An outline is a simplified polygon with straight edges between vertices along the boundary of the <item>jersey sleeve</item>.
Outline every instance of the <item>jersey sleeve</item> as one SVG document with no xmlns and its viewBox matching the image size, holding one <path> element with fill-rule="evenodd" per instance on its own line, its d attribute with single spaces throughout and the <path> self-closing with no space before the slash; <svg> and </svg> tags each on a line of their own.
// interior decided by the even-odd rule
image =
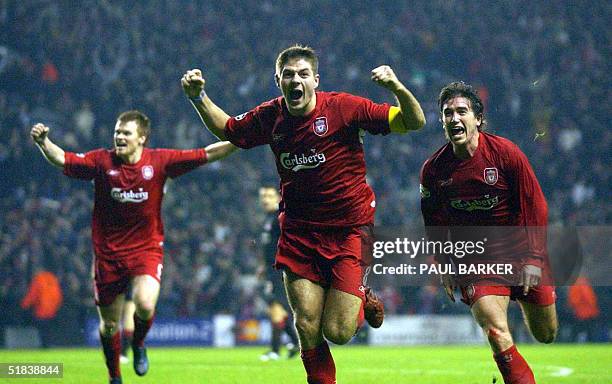
<svg viewBox="0 0 612 384">
<path fill-rule="evenodd" d="M 435 180 L 432 173 L 430 160 L 424 163 L 420 173 L 420 193 L 421 211 L 423 218 L 427 238 L 431 241 L 446 241 L 448 236 L 448 216 L 445 212 L 445 207 L 440 192 L 436 187 Z M 447 259 L 437 254 L 433 256 L 437 262 L 445 262 Z"/>
<path fill-rule="evenodd" d="M 227 122 L 225 128 L 225 135 L 228 141 L 240 148 L 247 149 L 271 143 L 271 123 L 266 123 L 266 109 L 261 106 L 259 106 L 254 109 L 235 117 L 230 118 Z"/>
<path fill-rule="evenodd" d="M 100 154 L 105 150 L 97 150 L 84 153 L 65 152 L 65 162 L 63 170 L 63 173 L 67 176 L 74 178 L 88 180 L 92 180 L 96 174 L 97 165 Z"/>
<path fill-rule="evenodd" d="M 513 191 L 517 199 L 519 213 L 527 232 L 529 251 L 528 259 L 524 263 L 542 267 L 546 257 L 547 227 L 548 209 L 546 200 L 537 179 L 529 162 L 526 156 L 519 148 L 514 146 L 509 152 L 507 162 L 508 167 L 507 172 L 511 179 Z"/>
<path fill-rule="evenodd" d="M 355 126 L 368 132 L 375 135 L 386 135 L 390 133 L 390 112 L 391 106 L 385 103 L 381 104 L 375 103 L 368 99 L 353 95 L 345 94 L 343 102 L 342 109 L 349 113 L 350 122 Z"/>
<path fill-rule="evenodd" d="M 170 149 L 160 149 L 161 152 L 166 163 L 165 167 L 166 173 L 169 177 L 174 178 L 184 174 L 206 163 L 207 161 L 207 155 L 205 149 L 176 150 Z"/>
</svg>

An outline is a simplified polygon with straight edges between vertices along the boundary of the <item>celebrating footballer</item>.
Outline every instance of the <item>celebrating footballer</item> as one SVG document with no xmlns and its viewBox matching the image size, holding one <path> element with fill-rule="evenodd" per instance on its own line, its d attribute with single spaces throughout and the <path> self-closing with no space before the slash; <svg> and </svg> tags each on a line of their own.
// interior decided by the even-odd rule
<svg viewBox="0 0 612 384">
<path fill-rule="evenodd" d="M 364 268 L 368 263 L 376 201 L 373 191 L 367 184 L 363 145 L 363 134 L 383 135 L 418 130 L 426 124 L 423 111 L 413 95 L 398 79 L 389 66 L 381 66 L 372 70 L 371 80 L 395 94 L 399 105 L 378 104 L 364 98 L 345 93 L 319 91 L 318 59 L 312 48 L 296 45 L 283 50 L 277 57 L 274 80 L 282 96 L 263 103 L 242 115 L 231 117 L 215 104 L 204 91 L 205 79 L 199 68 L 187 71 L 182 79 L 183 88 L 208 129 L 219 138 L 245 149 L 268 144 L 274 154 L 281 185 L 281 198 L 279 219 L 281 230 L 276 256 L 275 267 L 283 270 L 285 286 L 299 336 L 301 355 L 309 384 L 331 384 L 336 382 L 336 368 L 326 340 L 339 344 L 346 344 L 357 331 L 365 318 L 372 327 L 381 327 L 385 308 L 368 287 L 364 286 Z"/>
<path fill-rule="evenodd" d="M 508 325 L 507 312 L 510 299 L 518 301 L 530 331 L 537 341 L 550 344 L 555 338 L 558 326 L 555 303 L 555 291 L 551 281 L 546 244 L 547 208 L 546 200 L 529 162 L 521 150 L 511 141 L 484 131 L 486 123 L 483 102 L 474 88 L 462 82 L 453 82 L 442 88 L 438 101 L 440 117 L 448 143 L 438 150 L 424 163 L 421 173 L 421 208 L 429 238 L 435 240 L 455 240 L 471 236 L 488 237 L 486 258 L 474 262 L 506 262 L 516 272 L 514 278 L 480 273 L 462 276 L 442 275 L 443 285 L 450 299 L 454 301 L 454 291 L 459 287 L 463 302 L 470 306 L 473 317 L 482 329 L 493 351 L 495 360 L 506 384 L 535 384 L 534 374 L 514 344 Z M 435 255 L 439 263 L 450 263 L 449 258 Z"/>
<path fill-rule="evenodd" d="M 99 332 L 111 384 L 121 384 L 122 380 L 119 364 L 121 351 L 119 325 L 126 292 L 130 286 L 135 307 L 132 346 L 134 371 L 141 377 L 149 370 L 149 363 L 143 341 L 153 322 L 163 267 L 163 224 L 161 218 L 161 207 L 166 178 L 175 178 L 207 163 L 216 161 L 232 153 L 237 148 L 229 142 L 215 143 L 204 148 L 188 150 L 160 149 L 150 149 L 146 147 L 151 131 L 149 119 L 142 112 L 133 110 L 119 114 L 114 130 L 114 149 L 98 149 L 83 154 L 65 151 L 48 139 L 49 127 L 39 123 L 33 126 L 30 135 L 46 159 L 55 166 L 62 169 L 65 176 L 94 181 L 94 202 L 92 226 L 92 234 L 94 253 L 94 286 L 95 298 L 100 320 Z"/>
</svg>

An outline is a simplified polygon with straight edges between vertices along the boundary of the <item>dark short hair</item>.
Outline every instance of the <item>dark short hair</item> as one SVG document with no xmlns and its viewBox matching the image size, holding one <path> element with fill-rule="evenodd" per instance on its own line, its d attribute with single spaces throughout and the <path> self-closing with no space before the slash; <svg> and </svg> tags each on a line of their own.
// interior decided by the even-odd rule
<svg viewBox="0 0 612 384">
<path fill-rule="evenodd" d="M 305 46 L 298 44 L 292 46 L 285 49 L 281 51 L 276 60 L 276 73 L 279 74 L 284 65 L 291 59 L 299 58 L 303 58 L 311 64 L 314 74 L 318 74 L 318 58 L 315 51 L 311 47 Z"/>
<path fill-rule="evenodd" d="M 468 99 L 472 110 L 475 116 L 480 117 L 482 121 L 479 130 L 483 130 L 487 124 L 484 113 L 484 105 L 477 90 L 472 86 L 462 81 L 456 81 L 448 84 L 441 89 L 438 99 L 439 110 L 441 114 L 442 112 L 443 105 L 449 100 L 455 97 L 464 97 Z"/>
<path fill-rule="evenodd" d="M 145 143 L 149 141 L 149 137 L 151 131 L 149 118 L 143 113 L 137 110 L 130 110 L 122 113 L 118 116 L 117 121 L 124 124 L 130 121 L 136 121 L 138 128 L 138 132 L 140 136 L 145 136 L 147 139 Z"/>
</svg>

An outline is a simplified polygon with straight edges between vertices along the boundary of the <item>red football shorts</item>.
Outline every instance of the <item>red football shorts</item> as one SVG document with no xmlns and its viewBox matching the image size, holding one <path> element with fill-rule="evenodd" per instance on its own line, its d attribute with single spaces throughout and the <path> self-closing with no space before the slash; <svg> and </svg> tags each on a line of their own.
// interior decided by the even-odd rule
<svg viewBox="0 0 612 384">
<path fill-rule="evenodd" d="M 163 265 L 163 253 L 150 252 L 148 253 L 138 254 L 116 260 L 110 260 L 96 257 L 94 261 L 94 294 L 96 305 L 101 306 L 106 306 L 112 304 L 118 295 L 126 292 L 132 278 L 141 275 L 150 275 L 160 282 Z"/>
<path fill-rule="evenodd" d="M 462 299 L 463 302 L 471 307 L 479 298 L 489 295 L 504 296 L 509 296 L 511 300 L 517 300 L 541 306 L 547 306 L 555 303 L 556 297 L 555 286 L 541 285 L 530 288 L 527 295 L 523 295 L 523 286 L 491 286 L 470 284 L 469 286 L 461 287 Z"/>
<path fill-rule="evenodd" d="M 365 301 L 364 276 L 364 270 L 370 262 L 373 242 L 372 225 L 367 226 L 318 229 L 282 228 L 278 243 L 275 267 L 279 269 L 286 269 L 297 275 L 319 284 L 324 287 L 330 287 L 354 295 Z"/>
</svg>

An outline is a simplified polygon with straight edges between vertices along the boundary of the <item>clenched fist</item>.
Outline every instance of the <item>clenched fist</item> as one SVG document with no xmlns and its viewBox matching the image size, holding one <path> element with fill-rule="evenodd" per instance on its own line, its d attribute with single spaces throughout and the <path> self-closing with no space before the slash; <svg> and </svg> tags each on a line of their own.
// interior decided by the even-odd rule
<svg viewBox="0 0 612 384">
<path fill-rule="evenodd" d="M 193 69 L 186 72 L 181 79 L 181 84 L 186 95 L 191 99 L 199 97 L 201 93 L 204 88 L 205 82 L 200 69 Z"/>
<path fill-rule="evenodd" d="M 398 79 L 391 67 L 387 65 L 383 65 L 373 69 L 371 73 L 371 79 L 379 85 L 384 87 L 392 91 L 394 91 L 401 87 L 401 84 Z"/>
<path fill-rule="evenodd" d="M 47 137 L 50 128 L 41 123 L 36 123 L 31 129 L 30 134 L 34 141 L 38 144 L 43 144 L 43 143 Z"/>
</svg>

